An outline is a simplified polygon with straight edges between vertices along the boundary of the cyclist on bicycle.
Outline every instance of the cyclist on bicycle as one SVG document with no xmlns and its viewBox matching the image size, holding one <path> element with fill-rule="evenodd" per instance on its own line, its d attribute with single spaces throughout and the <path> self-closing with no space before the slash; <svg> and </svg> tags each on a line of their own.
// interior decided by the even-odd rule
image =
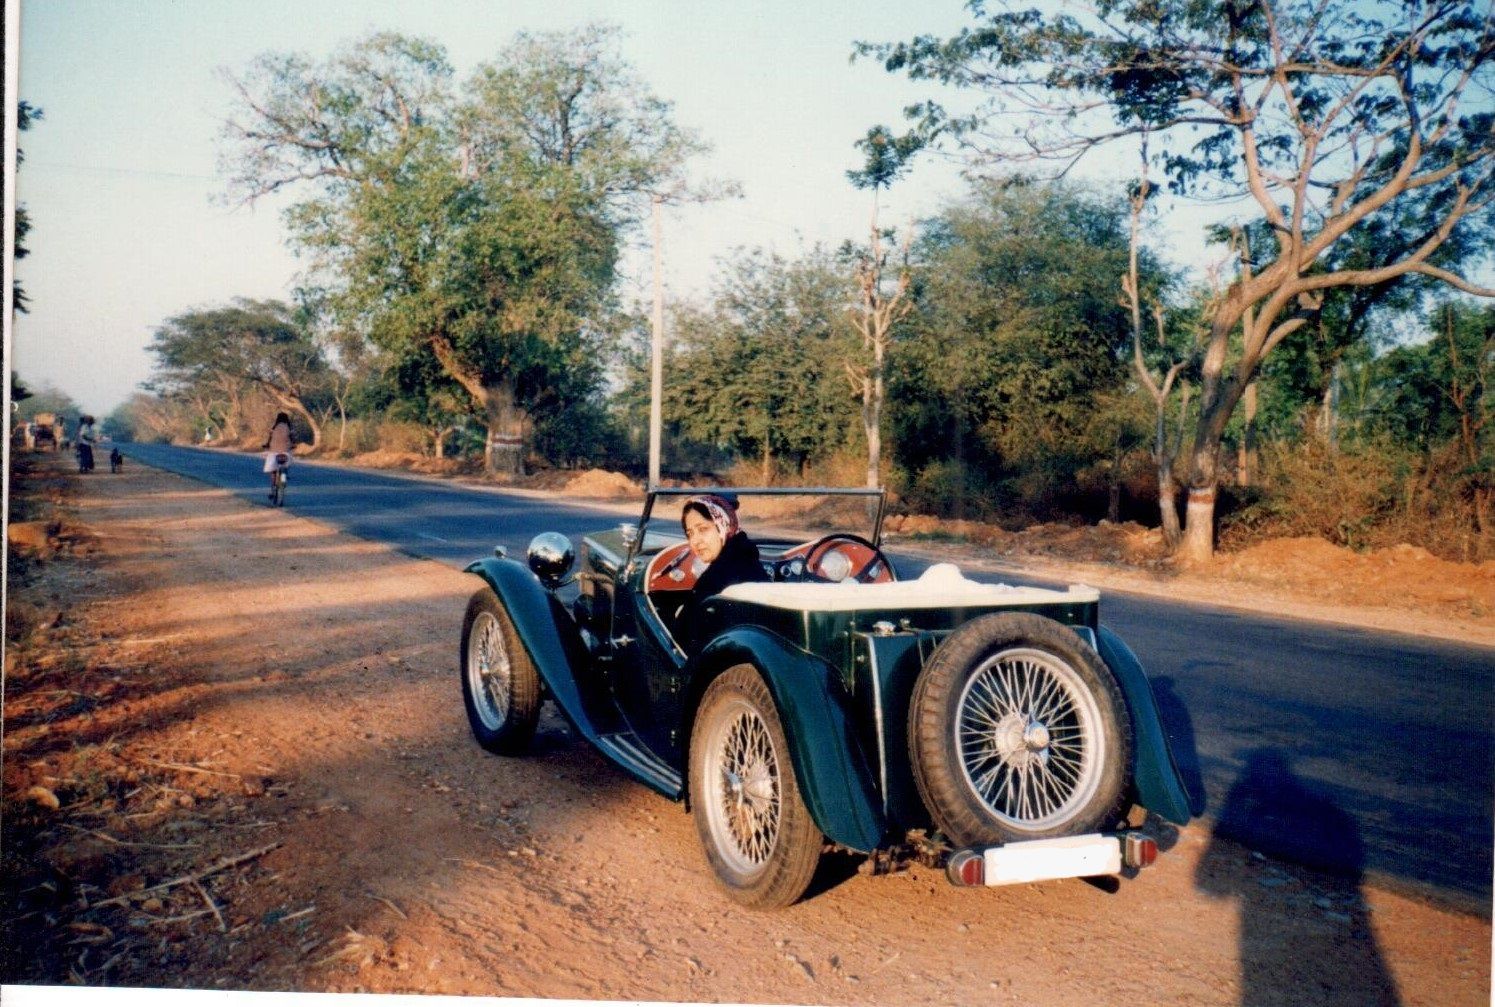
<svg viewBox="0 0 1495 1007">
<path fill-rule="evenodd" d="M 290 454 L 294 443 L 290 421 L 287 413 L 282 411 L 278 413 L 263 447 L 267 452 L 265 456 L 263 472 L 269 475 L 270 483 L 270 499 L 274 500 L 275 477 L 278 469 L 289 467 Z"/>
</svg>

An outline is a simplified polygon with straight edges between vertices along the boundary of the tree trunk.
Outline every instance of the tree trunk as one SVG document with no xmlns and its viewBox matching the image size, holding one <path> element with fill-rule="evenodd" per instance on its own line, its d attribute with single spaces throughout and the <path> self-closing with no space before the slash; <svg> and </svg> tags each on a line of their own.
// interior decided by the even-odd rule
<svg viewBox="0 0 1495 1007">
<path fill-rule="evenodd" d="M 510 479 L 524 475 L 524 416 L 515 404 L 514 390 L 509 382 L 503 381 L 484 386 L 482 403 L 487 424 L 487 434 L 485 446 L 485 467 L 488 473 Z"/>
<path fill-rule="evenodd" d="M 1160 473 L 1159 500 L 1161 529 L 1166 549 L 1171 554 L 1177 550 L 1182 540 L 1182 532 L 1179 520 L 1177 504 L 1177 494 L 1178 484 L 1172 473 L 1170 465 L 1165 472 Z"/>
<path fill-rule="evenodd" d="M 772 470 L 772 458 L 770 442 L 766 436 L 763 441 L 760 471 L 760 485 L 767 486 L 771 484 Z"/>
<path fill-rule="evenodd" d="M 339 419 L 339 433 L 337 450 L 339 454 L 343 453 L 345 449 L 347 416 L 343 397 L 340 395 L 335 397 Z"/>
<path fill-rule="evenodd" d="M 300 399 L 282 400 L 284 404 L 302 416 L 305 420 L 311 432 L 311 439 L 310 448 L 314 452 L 319 448 L 321 441 L 321 426 L 311 411 L 301 404 Z"/>
<path fill-rule="evenodd" d="M 1331 371 L 1329 382 L 1323 392 L 1320 414 L 1320 428 L 1326 444 L 1332 453 L 1337 450 L 1337 429 L 1339 390 L 1339 366 L 1337 362 Z"/>
<path fill-rule="evenodd" d="M 1114 443 L 1109 476 L 1107 518 L 1112 523 L 1118 523 L 1120 519 L 1120 473 L 1123 455 L 1121 443 L 1119 439 Z"/>
<path fill-rule="evenodd" d="M 880 484 L 880 462 L 881 450 L 880 427 L 880 415 L 883 379 L 879 368 L 865 387 L 862 414 L 868 454 L 867 473 L 867 488 L 877 488 Z"/>
<path fill-rule="evenodd" d="M 1237 462 L 1237 484 L 1242 487 L 1250 486 L 1257 467 L 1257 435 L 1255 423 L 1257 412 L 1257 382 L 1253 380 L 1245 389 L 1242 399 L 1244 410 L 1243 436 L 1238 449 Z"/>
<path fill-rule="evenodd" d="M 484 382 L 477 372 L 464 366 L 451 344 L 438 334 L 430 339 L 432 349 L 443 369 L 466 390 L 483 410 L 487 428 L 484 453 L 485 469 L 489 474 L 510 479 L 524 475 L 525 414 L 517 405 L 512 379 L 506 376 L 496 381 Z"/>
</svg>

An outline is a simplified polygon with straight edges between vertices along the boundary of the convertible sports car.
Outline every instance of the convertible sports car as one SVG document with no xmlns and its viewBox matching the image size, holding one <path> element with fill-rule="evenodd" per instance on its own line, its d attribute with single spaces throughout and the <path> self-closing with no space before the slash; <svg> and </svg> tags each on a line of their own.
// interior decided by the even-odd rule
<svg viewBox="0 0 1495 1007">
<path fill-rule="evenodd" d="M 823 852 L 837 849 L 865 854 L 874 873 L 917 863 L 942 867 L 955 885 L 996 885 L 1067 877 L 1130 876 L 1157 857 L 1156 839 L 1138 827 L 1149 812 L 1181 825 L 1203 809 L 1181 782 L 1146 675 L 1125 642 L 1099 623 L 1099 593 L 1078 585 L 1062 591 L 979 583 L 940 563 L 915 580 L 900 580 L 880 544 L 885 495 L 879 490 L 655 489 L 648 492 L 639 521 L 585 536 L 578 573 L 571 542 L 556 532 L 535 537 L 524 565 L 497 553 L 468 567 L 486 583 L 469 601 L 459 649 L 463 696 L 472 731 L 483 748 L 505 755 L 521 754 L 533 735 L 543 699 L 552 699 L 575 731 L 624 771 L 693 811 L 706 859 L 723 889 L 740 903 L 759 908 L 785 907 L 802 896 Z M 679 530 L 679 499 L 701 492 L 729 497 L 760 550 L 767 582 L 732 585 L 702 604 L 686 628 L 681 613 L 702 568 Z M 872 534 L 831 533 L 805 541 L 753 525 L 754 503 L 792 493 L 866 506 Z"/>
</svg>

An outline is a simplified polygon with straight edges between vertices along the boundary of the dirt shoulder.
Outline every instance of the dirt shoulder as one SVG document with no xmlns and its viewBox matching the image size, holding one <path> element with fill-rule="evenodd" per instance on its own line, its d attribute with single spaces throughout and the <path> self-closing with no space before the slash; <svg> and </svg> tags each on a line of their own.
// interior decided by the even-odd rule
<svg viewBox="0 0 1495 1007">
<path fill-rule="evenodd" d="M 953 888 L 930 870 L 871 879 L 834 860 L 811 899 L 776 915 L 742 911 L 713 890 L 688 814 L 615 771 L 547 711 L 533 755 L 507 760 L 482 753 L 466 731 L 454 665 L 460 614 L 474 583 L 465 575 L 137 464 L 118 476 L 68 477 L 55 467 L 17 481 L 39 491 L 42 540 L 14 565 L 5 674 L 3 888 L 0 976 L 5 982 L 288 990 L 447 993 L 598 999 L 842 1004 L 1044 1002 L 1485 1004 L 1489 997 L 1489 919 L 1263 859 L 1197 825 L 1181 831 L 1160 863 L 1112 895 L 1075 881 L 972 892 Z"/>
</svg>

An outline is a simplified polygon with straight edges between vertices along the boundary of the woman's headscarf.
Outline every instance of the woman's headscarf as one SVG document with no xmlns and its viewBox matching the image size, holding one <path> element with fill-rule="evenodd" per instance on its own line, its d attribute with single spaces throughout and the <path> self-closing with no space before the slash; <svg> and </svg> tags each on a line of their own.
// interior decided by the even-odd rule
<svg viewBox="0 0 1495 1007">
<path fill-rule="evenodd" d="M 682 527 L 684 527 L 685 514 L 694 506 L 703 509 L 720 534 L 725 545 L 739 530 L 739 524 L 735 509 L 730 503 L 721 497 L 707 494 L 689 497 L 682 509 Z"/>
</svg>

